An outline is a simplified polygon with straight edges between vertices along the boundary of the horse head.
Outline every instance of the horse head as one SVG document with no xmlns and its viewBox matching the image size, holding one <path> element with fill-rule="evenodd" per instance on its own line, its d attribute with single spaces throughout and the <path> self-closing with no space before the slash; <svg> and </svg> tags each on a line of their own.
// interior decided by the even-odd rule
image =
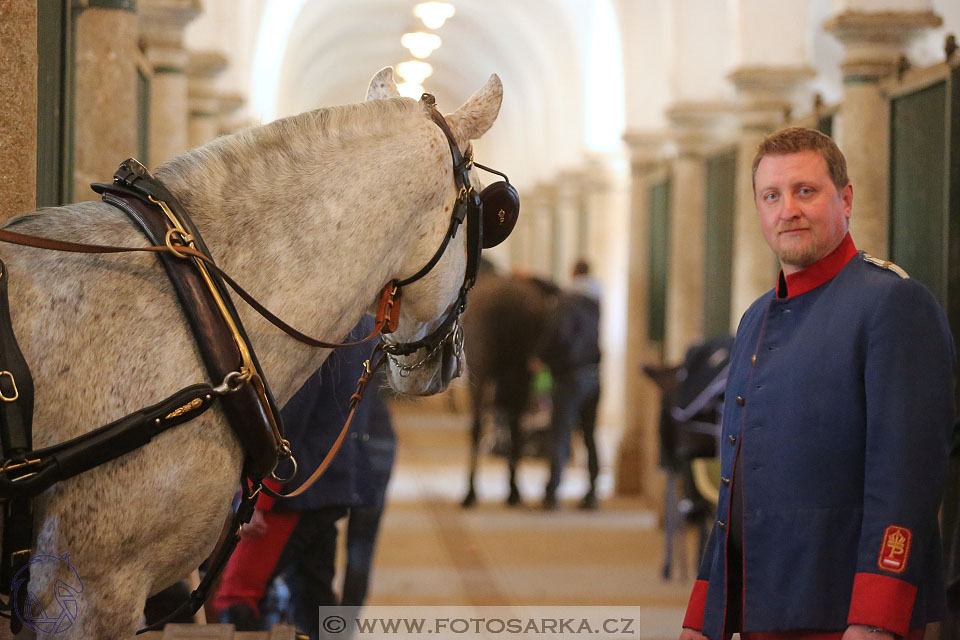
<svg viewBox="0 0 960 640">
<path fill-rule="evenodd" d="M 397 330 L 384 339 L 387 346 L 388 381 L 397 391 L 415 395 L 428 395 L 444 390 L 452 379 L 460 375 L 463 369 L 462 333 L 459 318 L 466 301 L 466 294 L 476 277 L 482 232 L 469 229 L 472 223 L 477 230 L 483 226 L 479 192 L 479 182 L 472 167 L 466 180 L 476 193 L 465 194 L 455 175 L 460 156 L 471 159 L 470 141 L 480 138 L 496 121 L 502 99 L 503 89 L 499 78 L 492 74 L 487 83 L 455 111 L 442 116 L 450 132 L 445 133 L 436 115 L 430 112 L 435 108 L 427 95 L 421 101 L 425 119 L 432 119 L 430 149 L 450 149 L 440 156 L 444 158 L 439 187 L 446 193 L 433 208 L 425 207 L 421 215 L 437 221 L 431 227 L 431 232 L 421 235 L 410 250 L 398 276 L 400 283 L 407 279 Z M 376 74 L 367 89 L 367 101 L 400 98 L 391 67 L 387 67 Z M 466 214 L 478 219 L 452 223 L 451 218 L 465 202 L 465 196 L 474 198 L 475 209 Z M 416 350 L 396 348 L 404 345 L 416 346 Z M 458 233 L 458 227 L 468 227 Z"/>
</svg>

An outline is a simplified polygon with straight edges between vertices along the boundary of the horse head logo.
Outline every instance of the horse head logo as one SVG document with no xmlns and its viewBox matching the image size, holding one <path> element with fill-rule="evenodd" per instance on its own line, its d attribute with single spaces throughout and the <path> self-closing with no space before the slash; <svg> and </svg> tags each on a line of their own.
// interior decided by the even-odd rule
<svg viewBox="0 0 960 640">
<path fill-rule="evenodd" d="M 84 591 L 83 583 L 69 558 L 69 552 L 60 556 L 44 555 L 36 555 L 15 574 L 12 584 L 13 608 L 23 625 L 37 633 L 54 634 L 63 632 L 70 628 L 76 619 L 78 611 L 78 596 Z M 54 577 L 51 590 L 54 598 L 46 608 L 34 592 L 26 587 L 31 568 L 35 574 L 42 566 L 44 572 L 51 572 Z"/>
</svg>

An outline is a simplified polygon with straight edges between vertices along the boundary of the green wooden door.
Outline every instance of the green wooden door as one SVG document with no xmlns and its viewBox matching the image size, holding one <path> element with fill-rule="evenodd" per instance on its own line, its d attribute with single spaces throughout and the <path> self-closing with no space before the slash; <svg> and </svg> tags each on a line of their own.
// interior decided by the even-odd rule
<svg viewBox="0 0 960 640">
<path fill-rule="evenodd" d="M 37 168 L 36 200 L 38 207 L 55 206 L 72 201 L 72 135 L 71 131 L 72 111 L 73 47 L 70 0 L 47 0 L 37 4 L 38 54 Z"/>
<path fill-rule="evenodd" d="M 891 100 L 890 219 L 890 258 L 924 284 L 945 304 L 947 296 L 947 272 L 948 220 L 946 205 L 946 169 L 949 150 L 946 133 L 947 97 L 947 82 L 940 81 L 917 91 Z"/>
<path fill-rule="evenodd" d="M 663 344 L 665 338 L 666 308 L 669 246 L 670 179 L 668 179 L 651 186 L 649 197 L 650 225 L 649 240 L 650 244 L 649 257 L 649 340 Z"/>
<path fill-rule="evenodd" d="M 730 332 L 732 265 L 732 254 L 736 168 L 736 150 L 731 150 L 706 159 L 705 255 L 704 304 L 704 330 L 706 339 Z"/>
</svg>

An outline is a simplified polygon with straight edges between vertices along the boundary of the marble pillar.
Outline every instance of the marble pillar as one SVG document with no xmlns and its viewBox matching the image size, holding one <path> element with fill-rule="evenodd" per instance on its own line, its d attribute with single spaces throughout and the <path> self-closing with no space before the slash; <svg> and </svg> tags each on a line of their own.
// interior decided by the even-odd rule
<svg viewBox="0 0 960 640">
<path fill-rule="evenodd" d="M 570 283 L 572 266 L 583 255 L 587 239 L 582 237 L 586 203 L 587 177 L 582 170 L 569 170 L 561 173 L 557 179 L 556 220 L 554 236 L 558 245 L 556 249 L 559 265 L 559 269 L 555 279 L 562 286 Z"/>
<path fill-rule="evenodd" d="M 188 83 L 186 73 L 187 53 L 183 45 L 183 35 L 186 25 L 201 13 L 200 0 L 141 0 L 139 7 L 139 27 L 147 58 L 153 70 L 150 95 L 149 142 L 149 158 L 143 160 L 152 168 L 189 149 L 188 136 Z"/>
<path fill-rule="evenodd" d="M 506 242 L 508 245 L 511 271 L 520 271 L 525 269 L 528 262 L 527 247 L 530 234 L 529 207 L 528 194 L 524 193 L 520 195 L 521 205 L 521 214 L 518 219 L 515 228 Z"/>
<path fill-rule="evenodd" d="M 29 0 L 0 0 L 0 74 L 0 204 L 0 223 L 14 215 L 34 209 L 36 196 L 37 110 L 37 71 L 38 67 L 37 44 L 37 4 Z"/>
<path fill-rule="evenodd" d="M 739 137 L 737 143 L 737 168 L 736 175 L 730 329 L 735 332 L 741 316 L 753 301 L 773 286 L 777 265 L 776 260 L 761 234 L 752 185 L 752 163 L 757 148 L 763 138 L 784 125 L 792 96 L 803 83 L 815 75 L 814 71 L 806 66 L 788 67 L 756 67 L 740 67 L 728 76 L 737 90 L 737 115 L 739 122 Z"/>
<path fill-rule="evenodd" d="M 660 398 L 657 386 L 640 371 L 643 363 L 660 364 L 659 349 L 650 343 L 648 332 L 649 321 L 650 211 L 650 189 L 655 178 L 660 177 L 665 168 L 664 152 L 665 134 L 630 132 L 624 136 L 631 158 L 630 208 L 628 242 L 626 330 L 625 351 L 630 356 L 626 359 L 624 374 L 624 432 L 618 447 L 614 470 L 617 493 L 625 495 L 642 495 L 652 501 L 661 491 L 653 485 L 663 480 L 656 472 L 658 464 L 659 439 L 657 430 Z"/>
<path fill-rule="evenodd" d="M 189 114 L 188 141 L 190 148 L 200 147 L 220 134 L 221 93 L 216 86 L 216 78 L 227 68 L 228 60 L 222 53 L 214 51 L 193 51 L 189 53 L 187 65 Z"/>
<path fill-rule="evenodd" d="M 251 125 L 245 118 L 238 118 L 239 111 L 246 103 L 244 96 L 239 93 L 229 93 L 225 92 L 220 95 L 220 118 L 218 135 L 224 135 L 232 133 Z"/>
<path fill-rule="evenodd" d="M 531 274 L 548 278 L 554 278 L 553 232 L 556 202 L 556 187 L 551 183 L 540 183 L 532 191 L 531 195 L 524 204 L 531 219 L 529 241 L 529 252 L 527 268 Z"/>
<path fill-rule="evenodd" d="M 120 162 L 137 154 L 137 77 L 140 52 L 137 45 L 138 29 L 134 3 L 118 0 L 88 6 L 83 2 L 74 2 L 75 39 L 75 88 L 74 159 L 74 200 L 96 200 L 100 197 L 88 188 L 91 182 L 109 181 Z"/>
<path fill-rule="evenodd" d="M 586 180 L 583 186 L 586 207 L 585 242 L 586 250 L 582 255 L 590 264 L 592 275 L 602 283 L 600 342 L 602 357 L 600 368 L 601 388 L 599 423 L 607 437 L 619 440 L 624 430 L 624 415 L 626 372 L 636 365 L 635 355 L 626 350 L 627 310 L 631 303 L 627 293 L 629 248 L 629 161 L 625 154 L 618 152 L 594 152 L 588 155 L 583 167 Z M 603 466 L 610 464 L 611 460 L 601 460 Z"/>
<path fill-rule="evenodd" d="M 880 257 L 889 256 L 889 152 L 890 102 L 881 91 L 878 80 L 896 71 L 898 61 L 912 38 L 930 28 L 939 26 L 942 20 L 931 10 L 890 11 L 873 13 L 857 9 L 844 11 L 832 16 L 823 27 L 841 42 L 844 48 L 844 58 L 841 64 L 844 80 L 844 95 L 837 141 L 847 160 L 849 176 L 854 189 L 853 213 L 851 219 L 851 231 L 858 248 Z"/>
<path fill-rule="evenodd" d="M 667 113 L 672 126 L 672 136 L 678 153 L 673 163 L 671 186 L 670 251 L 667 292 L 665 356 L 668 363 L 680 362 L 690 344 L 703 339 L 703 293 L 705 277 L 705 207 L 706 174 L 704 156 L 720 139 L 719 130 L 730 107 L 721 103 L 684 102 L 675 104 Z"/>
</svg>

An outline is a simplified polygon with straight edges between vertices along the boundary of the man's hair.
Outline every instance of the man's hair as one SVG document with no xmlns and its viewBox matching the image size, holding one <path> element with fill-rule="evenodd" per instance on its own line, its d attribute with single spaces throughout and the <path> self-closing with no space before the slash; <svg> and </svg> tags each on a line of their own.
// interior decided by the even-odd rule
<svg viewBox="0 0 960 640">
<path fill-rule="evenodd" d="M 584 275 L 588 275 L 590 271 L 590 267 L 588 262 L 584 259 L 580 259 L 574 264 L 573 271 L 573 275 L 576 276 Z"/>
<path fill-rule="evenodd" d="M 778 131 L 766 137 L 758 146 L 752 165 L 752 177 L 754 192 L 756 187 L 756 175 L 759 164 L 763 157 L 770 155 L 787 155 L 807 151 L 813 151 L 819 153 L 826 163 L 829 176 L 839 192 L 849 183 L 845 159 L 841 151 L 830 137 L 816 130 L 802 127 L 793 127 Z"/>
</svg>

